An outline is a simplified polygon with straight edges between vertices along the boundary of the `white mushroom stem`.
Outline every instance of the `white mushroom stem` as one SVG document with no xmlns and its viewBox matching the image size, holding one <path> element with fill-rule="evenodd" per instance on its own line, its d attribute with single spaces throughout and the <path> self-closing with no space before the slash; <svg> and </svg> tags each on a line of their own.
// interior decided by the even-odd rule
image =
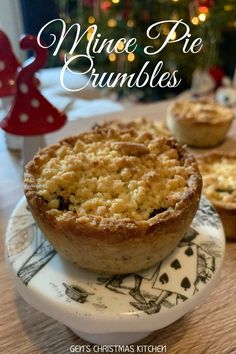
<svg viewBox="0 0 236 354">
<path fill-rule="evenodd" d="M 45 137 L 44 135 L 40 135 L 38 136 L 34 136 L 24 137 L 23 150 L 23 166 L 24 166 L 30 161 L 31 161 L 34 156 L 38 150 L 40 148 L 44 148 L 42 147 L 46 146 Z"/>
<path fill-rule="evenodd" d="M 22 137 L 5 132 L 5 139 L 7 147 L 9 150 L 20 151 L 22 150 L 23 144 L 23 139 Z M 13 97 L 13 96 L 2 97 L 2 106 L 6 114 L 8 113 L 12 105 Z"/>
</svg>

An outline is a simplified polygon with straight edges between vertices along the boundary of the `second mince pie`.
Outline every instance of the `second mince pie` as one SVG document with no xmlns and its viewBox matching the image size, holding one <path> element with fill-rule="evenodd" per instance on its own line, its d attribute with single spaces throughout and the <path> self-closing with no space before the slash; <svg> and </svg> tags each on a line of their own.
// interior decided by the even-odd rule
<svg viewBox="0 0 236 354">
<path fill-rule="evenodd" d="M 176 137 L 178 141 L 194 147 L 205 148 L 214 146 L 220 144 L 224 139 L 232 123 L 234 117 L 234 113 L 231 109 L 206 99 L 204 100 L 178 100 L 170 106 L 167 115 L 167 125 L 170 130 Z"/>
<path fill-rule="evenodd" d="M 25 192 L 29 206 L 36 221 L 56 250 L 65 258 L 83 268 L 103 273 L 114 274 L 134 272 L 149 267 L 162 259 L 173 250 L 189 226 L 197 209 L 201 192 L 201 178 L 195 158 L 173 139 L 165 137 L 155 137 L 149 132 L 138 133 L 132 129 L 123 131 L 110 128 L 98 128 L 93 131 L 65 139 L 55 145 L 42 149 L 26 167 L 25 180 Z"/>
</svg>

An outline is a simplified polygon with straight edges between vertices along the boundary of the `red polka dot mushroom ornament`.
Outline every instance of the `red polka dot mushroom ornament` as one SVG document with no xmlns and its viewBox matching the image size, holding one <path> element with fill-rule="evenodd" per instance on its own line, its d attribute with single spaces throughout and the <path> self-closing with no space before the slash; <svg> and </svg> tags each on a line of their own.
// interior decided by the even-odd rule
<svg viewBox="0 0 236 354">
<path fill-rule="evenodd" d="M 14 95 L 15 91 L 15 81 L 17 69 L 21 66 L 19 62 L 14 54 L 12 49 L 11 44 L 6 34 L 1 30 L 0 31 L 0 98 L 7 97 Z"/>
<path fill-rule="evenodd" d="M 34 81 L 34 73 L 43 67 L 46 63 L 48 55 L 47 49 L 39 46 L 35 36 L 25 35 L 20 41 L 21 48 L 27 50 L 33 50 L 35 55 L 30 62 L 27 59 L 27 63 L 19 70 L 16 81 L 16 92 L 12 107 L 6 117 L 1 121 L 1 128 L 8 133 L 24 137 L 24 145 L 23 149 L 24 159 L 24 163 L 27 163 L 33 156 L 39 147 L 45 146 L 45 140 L 44 135 L 55 131 L 61 128 L 66 123 L 67 119 L 66 115 L 62 112 L 60 112 L 50 103 L 44 97 L 37 88 Z"/>
</svg>

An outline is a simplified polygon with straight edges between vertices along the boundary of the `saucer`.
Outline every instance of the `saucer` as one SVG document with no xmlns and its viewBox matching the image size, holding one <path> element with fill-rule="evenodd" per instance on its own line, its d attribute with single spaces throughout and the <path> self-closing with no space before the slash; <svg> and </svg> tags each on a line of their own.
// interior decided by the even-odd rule
<svg viewBox="0 0 236 354">
<path fill-rule="evenodd" d="M 222 225 L 218 215 L 207 199 L 202 198 L 198 210 L 190 228 L 174 251 L 161 262 L 146 270 L 133 274 L 118 275 L 110 277 L 83 270 L 61 258 L 46 239 L 36 224 L 27 206 L 26 199 L 22 198 L 14 210 L 9 222 L 5 239 L 6 259 L 16 287 L 23 298 L 32 306 L 67 326 L 83 339 L 98 344 L 129 344 L 144 338 L 152 332 L 169 325 L 200 304 L 204 302 L 216 284 L 222 264 L 225 246 L 225 239 Z"/>
</svg>

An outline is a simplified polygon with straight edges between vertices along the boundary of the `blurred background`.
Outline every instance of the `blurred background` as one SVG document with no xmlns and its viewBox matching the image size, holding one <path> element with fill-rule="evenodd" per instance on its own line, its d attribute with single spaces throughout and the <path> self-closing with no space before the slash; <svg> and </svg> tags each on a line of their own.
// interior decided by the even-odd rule
<svg viewBox="0 0 236 354">
<path fill-rule="evenodd" d="M 164 63 L 163 71 L 171 71 L 178 69 L 182 80 L 181 85 L 176 88 L 151 88 L 147 86 L 141 89 L 134 88 L 130 89 L 117 87 L 111 90 L 103 89 L 100 95 L 124 102 L 148 102 L 170 98 L 180 93 L 190 89 L 199 94 L 216 90 L 220 86 L 232 86 L 235 72 L 236 40 L 236 0 L 174 0 L 170 1 L 160 0 L 151 1 L 125 0 L 49 0 L 45 1 L 39 0 L 13 0 L 0 2 L 0 26 L 8 35 L 12 43 L 14 50 L 22 61 L 24 53 L 19 51 L 18 38 L 23 32 L 36 35 L 44 24 L 53 19 L 58 18 L 64 19 L 69 28 L 73 23 L 80 23 L 84 31 L 90 25 L 96 23 L 103 37 L 117 39 L 123 37 L 130 38 L 135 36 L 138 40 L 138 45 L 135 53 L 125 54 L 105 53 L 95 56 L 95 67 L 98 72 L 139 72 L 145 61 L 150 60 L 151 62 L 147 70 L 152 73 L 156 63 L 161 59 Z M 166 19 L 175 20 L 182 19 L 191 26 L 192 38 L 202 37 L 204 45 L 199 54 L 195 55 L 181 53 L 182 42 L 167 46 L 157 55 L 147 57 L 143 52 L 143 48 L 149 43 L 145 31 L 152 23 Z M 69 51 L 74 40 L 75 32 L 73 29 L 67 36 L 57 56 L 49 55 L 48 68 L 63 66 L 64 54 Z M 168 35 L 170 28 L 167 24 L 162 27 L 162 36 Z M 56 24 L 53 32 L 59 34 L 61 30 Z M 75 70 L 82 70 L 83 63 L 79 62 L 80 67 L 75 66 Z M 50 33 L 45 33 L 44 40 L 48 42 Z M 160 39 L 156 39 L 154 44 L 158 45 Z M 88 40 L 91 33 L 88 34 L 84 41 Z"/>
</svg>

